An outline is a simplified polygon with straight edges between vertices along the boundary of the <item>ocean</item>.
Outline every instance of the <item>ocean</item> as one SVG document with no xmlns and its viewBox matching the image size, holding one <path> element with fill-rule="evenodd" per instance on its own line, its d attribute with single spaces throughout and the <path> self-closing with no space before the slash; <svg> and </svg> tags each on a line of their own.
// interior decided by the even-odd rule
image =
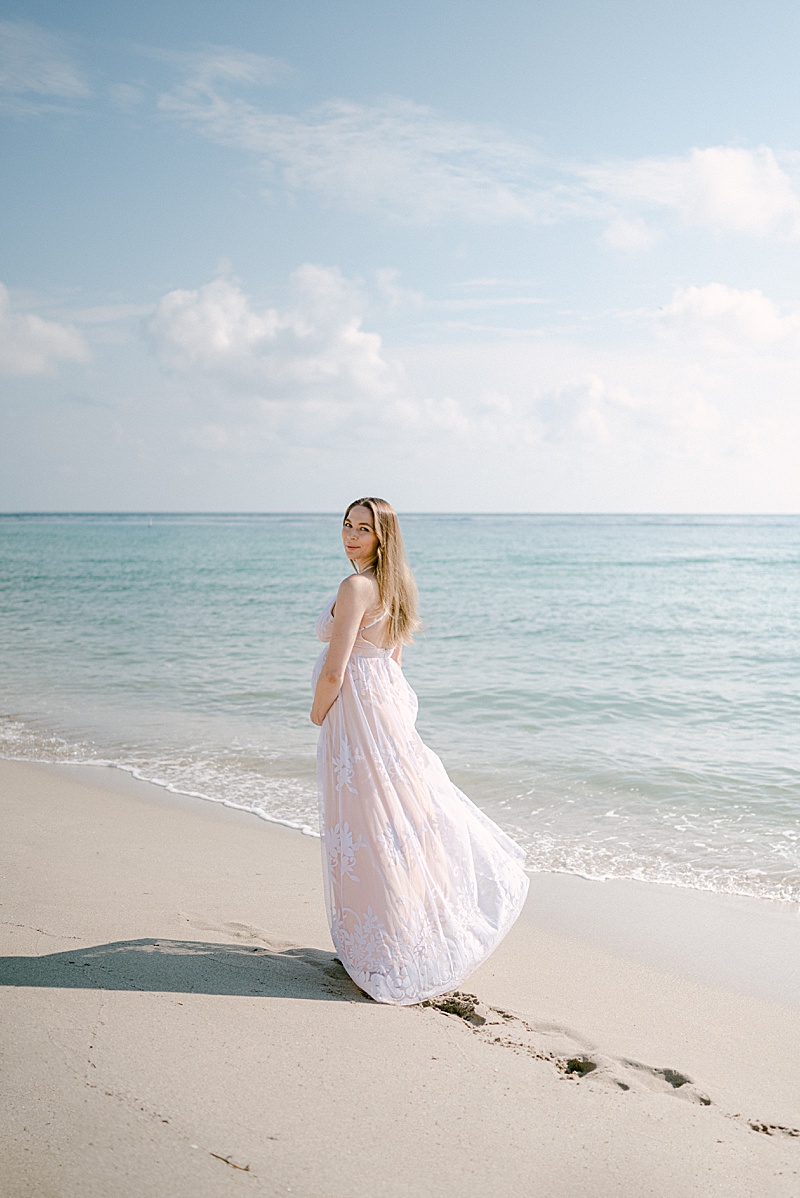
<svg viewBox="0 0 800 1198">
<path fill-rule="evenodd" d="M 629 878 L 800 903 L 800 516 L 407 515 L 401 522 L 420 590 L 425 630 L 404 654 L 404 669 L 421 702 L 418 728 L 461 789 L 526 847 L 530 870 L 567 872 L 590 878 Z M 0 644 L 2 679 L 0 755 L 22 760 L 111 764 L 170 789 L 229 804 L 316 833 L 315 730 L 309 721 L 311 668 L 319 651 L 313 620 L 347 571 L 336 515 L 265 515 L 33 515 L 0 517 Z"/>
</svg>

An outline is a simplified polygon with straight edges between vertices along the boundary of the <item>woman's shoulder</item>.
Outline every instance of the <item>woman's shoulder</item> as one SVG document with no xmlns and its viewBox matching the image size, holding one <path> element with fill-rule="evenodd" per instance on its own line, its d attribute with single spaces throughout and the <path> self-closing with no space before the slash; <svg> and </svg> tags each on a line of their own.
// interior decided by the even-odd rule
<svg viewBox="0 0 800 1198">
<path fill-rule="evenodd" d="M 378 593 L 377 579 L 370 575 L 354 573 L 345 577 L 340 584 L 338 591 L 340 597 L 347 595 L 354 597 L 371 597 Z"/>
<path fill-rule="evenodd" d="M 355 573 L 344 578 L 340 584 L 336 598 L 336 603 L 344 602 L 344 606 L 350 609 L 361 609 L 362 613 L 368 611 L 379 603 L 379 590 L 377 582 L 373 577 Z"/>
</svg>

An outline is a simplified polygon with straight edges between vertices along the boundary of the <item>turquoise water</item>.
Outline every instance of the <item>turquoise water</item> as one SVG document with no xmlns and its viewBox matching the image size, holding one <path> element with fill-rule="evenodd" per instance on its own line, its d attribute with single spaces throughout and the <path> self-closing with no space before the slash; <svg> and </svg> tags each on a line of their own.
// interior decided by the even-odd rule
<svg viewBox="0 0 800 1198">
<path fill-rule="evenodd" d="M 405 670 L 420 699 L 420 731 L 467 793 L 527 847 L 530 867 L 597 877 L 629 877 L 800 902 L 800 517 L 428 516 L 405 516 L 404 532 L 421 591 L 426 630 L 405 656 Z M 237 805 L 312 830 L 317 826 L 314 775 L 315 730 L 308 720 L 310 671 L 319 648 L 312 629 L 315 616 L 346 571 L 336 515 L 265 516 L 37 516 L 0 518 L 0 645 L 3 685 L 0 755 L 24 759 L 113 763 L 168 787 Z"/>
</svg>

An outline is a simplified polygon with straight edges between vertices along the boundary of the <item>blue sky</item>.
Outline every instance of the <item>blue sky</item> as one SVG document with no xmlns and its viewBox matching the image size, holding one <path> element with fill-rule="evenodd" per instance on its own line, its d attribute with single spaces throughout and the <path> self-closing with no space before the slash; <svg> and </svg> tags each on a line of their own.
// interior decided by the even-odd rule
<svg viewBox="0 0 800 1198">
<path fill-rule="evenodd" d="M 118 4 L 31 2 L 0 5 L 0 129 L 4 187 L 0 264 L 0 510 L 332 510 L 357 493 L 383 493 L 404 510 L 800 512 L 800 137 L 798 133 L 800 10 L 794 3 L 563 3 L 233 1 Z"/>
</svg>

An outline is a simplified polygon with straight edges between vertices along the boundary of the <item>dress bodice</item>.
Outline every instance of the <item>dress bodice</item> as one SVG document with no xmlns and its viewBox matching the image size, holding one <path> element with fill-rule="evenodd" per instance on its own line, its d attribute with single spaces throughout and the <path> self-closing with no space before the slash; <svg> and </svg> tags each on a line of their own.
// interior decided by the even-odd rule
<svg viewBox="0 0 800 1198">
<path fill-rule="evenodd" d="M 370 628 L 375 627 L 388 617 L 388 613 L 382 611 L 376 618 L 360 626 L 352 650 L 352 655 L 367 656 L 387 656 L 391 654 L 393 647 L 380 647 L 363 636 L 364 631 Z M 327 602 L 325 607 L 316 620 L 315 629 L 320 640 L 324 642 L 330 642 L 333 630 L 333 618 L 332 609 L 336 601 L 335 594 Z"/>
</svg>

